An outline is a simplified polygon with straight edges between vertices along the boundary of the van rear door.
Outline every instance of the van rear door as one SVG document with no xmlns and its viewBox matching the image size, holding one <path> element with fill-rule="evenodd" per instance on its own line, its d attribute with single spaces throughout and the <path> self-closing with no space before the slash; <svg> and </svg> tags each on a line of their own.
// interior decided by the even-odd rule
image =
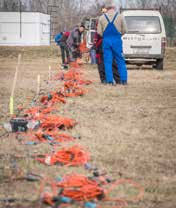
<svg viewBox="0 0 176 208">
<path fill-rule="evenodd" d="M 91 18 L 89 21 L 89 30 L 87 32 L 87 37 L 86 38 L 87 42 L 86 40 L 87 44 L 87 48 L 89 48 L 89 49 L 93 46 L 94 42 L 94 38 L 96 30 L 96 25 L 97 19 L 95 18 Z"/>
<path fill-rule="evenodd" d="M 157 55 L 162 53 L 161 43 L 162 39 L 162 34 L 161 36 L 162 31 L 161 24 L 159 16 L 125 16 L 126 26 L 127 24 L 127 30 L 128 32 L 123 37 L 124 50 L 124 54 L 132 55 L 138 57 L 146 57 L 149 55 Z"/>
</svg>

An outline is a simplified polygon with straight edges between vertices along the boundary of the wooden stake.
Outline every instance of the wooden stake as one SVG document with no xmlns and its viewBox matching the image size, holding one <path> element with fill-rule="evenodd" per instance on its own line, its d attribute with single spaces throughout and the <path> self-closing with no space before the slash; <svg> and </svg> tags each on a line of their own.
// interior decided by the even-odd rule
<svg viewBox="0 0 176 208">
<path fill-rule="evenodd" d="M 51 66 L 49 64 L 49 75 L 48 79 L 50 82 L 51 78 Z"/>
<path fill-rule="evenodd" d="M 40 74 L 38 74 L 37 79 L 37 95 L 39 95 L 40 91 Z"/>
<path fill-rule="evenodd" d="M 21 59 L 21 54 L 19 54 L 18 57 L 18 63 L 16 69 L 14 78 L 13 83 L 11 94 L 10 99 L 9 110 L 10 108 L 10 115 L 13 115 L 14 113 L 14 94 L 16 85 L 18 72 L 20 67 Z"/>
</svg>

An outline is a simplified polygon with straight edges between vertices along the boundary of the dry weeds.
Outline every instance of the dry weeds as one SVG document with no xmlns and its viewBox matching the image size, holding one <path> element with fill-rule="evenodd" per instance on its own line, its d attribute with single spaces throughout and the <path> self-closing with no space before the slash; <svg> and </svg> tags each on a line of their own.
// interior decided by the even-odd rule
<svg viewBox="0 0 176 208">
<path fill-rule="evenodd" d="M 114 178 L 130 178 L 140 183 L 145 189 L 145 195 L 144 200 L 136 204 L 130 204 L 129 208 L 174 208 L 176 204 L 176 144 L 175 139 L 176 132 L 175 128 L 176 122 L 176 74 L 175 49 L 168 49 L 166 58 L 165 71 L 155 71 L 151 70 L 137 71 L 138 70 L 129 71 L 129 85 L 126 87 L 119 86 L 113 87 L 102 85 L 99 82 L 96 67 L 88 65 L 86 67 L 86 76 L 94 81 L 93 85 L 88 87 L 88 94 L 83 97 L 68 100 L 67 104 L 58 108 L 58 114 L 69 116 L 77 120 L 78 124 L 75 129 L 68 132 L 74 135 L 81 135 L 81 140 L 76 141 L 84 146 L 90 151 L 92 156 L 91 163 L 96 165 L 101 169 L 105 169 Z M 51 151 L 51 147 L 45 144 L 32 147 L 19 144 L 14 135 L 0 138 L 0 198 L 14 198 L 31 200 L 34 203 L 24 202 L 15 203 L 11 206 L 7 204 L 0 207 L 16 207 L 20 208 L 45 207 L 38 202 L 39 192 L 38 194 L 39 183 L 32 183 L 24 181 L 11 181 L 12 176 L 16 174 L 13 170 L 14 164 L 25 171 L 32 171 L 36 173 L 56 177 L 65 173 L 74 172 L 89 174 L 82 168 L 69 168 L 49 167 L 41 165 L 30 158 L 33 153 Z M 34 58 L 26 55 L 20 71 L 15 95 L 16 95 L 15 105 L 25 102 L 28 95 L 31 99 L 36 92 L 37 74 L 40 73 L 42 77 L 42 90 L 47 93 L 49 89 L 57 83 L 53 81 L 49 86 L 45 81 L 48 75 L 48 65 L 52 65 L 53 75 L 59 68 L 57 58 L 52 56 L 39 58 L 40 54 L 38 54 L 38 58 Z M 8 104 L 13 76 L 14 76 L 16 60 L 15 56 L 11 57 L 0 57 L 0 78 L 0 120 L 1 124 L 9 119 L 8 110 Z M 16 160 L 8 154 L 25 156 Z M 0 128 L 0 133 L 3 134 L 4 130 Z M 119 194 L 125 190 L 119 190 Z"/>
</svg>

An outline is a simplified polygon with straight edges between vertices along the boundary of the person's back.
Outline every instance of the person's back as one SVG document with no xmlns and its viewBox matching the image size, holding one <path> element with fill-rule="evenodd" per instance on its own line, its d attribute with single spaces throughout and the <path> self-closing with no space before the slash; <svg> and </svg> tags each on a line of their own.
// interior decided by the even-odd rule
<svg viewBox="0 0 176 208">
<path fill-rule="evenodd" d="M 115 10 L 113 9 L 111 9 L 106 12 L 106 13 L 101 16 L 100 16 L 98 25 L 97 29 L 97 33 L 101 35 L 102 37 L 103 35 L 103 33 L 108 25 L 108 20 L 107 22 L 106 16 L 107 16 L 110 22 L 111 22 L 116 14 Z M 114 24 L 117 30 L 123 35 L 126 31 L 126 26 L 123 15 L 120 14 L 119 13 L 114 21 Z"/>
<path fill-rule="evenodd" d="M 69 47 L 70 48 L 74 47 L 78 45 L 79 45 L 79 44 L 81 40 L 81 35 L 79 31 L 79 29 L 80 28 L 76 27 L 70 32 L 70 34 L 67 40 L 67 44 Z"/>
<path fill-rule="evenodd" d="M 58 34 L 55 36 L 55 42 L 56 42 L 59 47 L 60 45 L 61 54 L 62 62 L 62 66 L 64 66 L 64 65 L 69 63 L 69 52 L 67 47 L 67 43 L 66 43 L 68 36 L 68 32 L 62 32 Z"/>
<path fill-rule="evenodd" d="M 60 41 L 60 45 L 64 45 L 65 46 L 70 33 L 71 32 L 64 32 L 62 36 L 62 38 L 61 36 L 59 43 Z"/>
<path fill-rule="evenodd" d="M 76 27 L 71 31 L 69 36 L 67 40 L 67 45 L 69 49 L 71 58 L 73 61 L 77 58 L 80 57 L 80 53 L 79 46 L 81 42 L 81 38 L 82 34 L 83 33 L 85 28 L 84 25 L 80 25 L 79 27 Z"/>
<path fill-rule="evenodd" d="M 123 33 L 124 35 L 125 29 L 125 24 L 121 15 L 118 14 L 118 12 L 115 12 L 115 7 L 111 5 L 107 5 L 107 13 L 103 14 L 99 19 L 97 31 L 97 33 L 103 37 L 103 42 L 104 62 L 105 66 L 106 78 L 107 83 L 113 84 L 114 83 L 113 79 L 112 68 L 113 57 L 114 58 L 118 66 L 119 71 L 120 75 L 120 80 L 122 84 L 126 84 L 127 82 L 127 71 L 125 61 L 123 55 L 122 42 L 121 37 Z"/>
<path fill-rule="evenodd" d="M 63 36 L 63 32 L 59 32 L 61 33 L 56 34 L 54 38 L 55 41 L 57 45 L 60 45 L 60 42 Z"/>
</svg>

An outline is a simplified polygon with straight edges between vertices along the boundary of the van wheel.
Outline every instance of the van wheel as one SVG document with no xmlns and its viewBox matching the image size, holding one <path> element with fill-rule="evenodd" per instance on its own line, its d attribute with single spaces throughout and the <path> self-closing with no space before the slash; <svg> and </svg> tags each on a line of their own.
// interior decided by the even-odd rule
<svg viewBox="0 0 176 208">
<path fill-rule="evenodd" d="M 158 59 L 156 62 L 156 67 L 155 65 L 156 70 L 163 70 L 164 66 L 164 60 L 162 59 Z"/>
</svg>

